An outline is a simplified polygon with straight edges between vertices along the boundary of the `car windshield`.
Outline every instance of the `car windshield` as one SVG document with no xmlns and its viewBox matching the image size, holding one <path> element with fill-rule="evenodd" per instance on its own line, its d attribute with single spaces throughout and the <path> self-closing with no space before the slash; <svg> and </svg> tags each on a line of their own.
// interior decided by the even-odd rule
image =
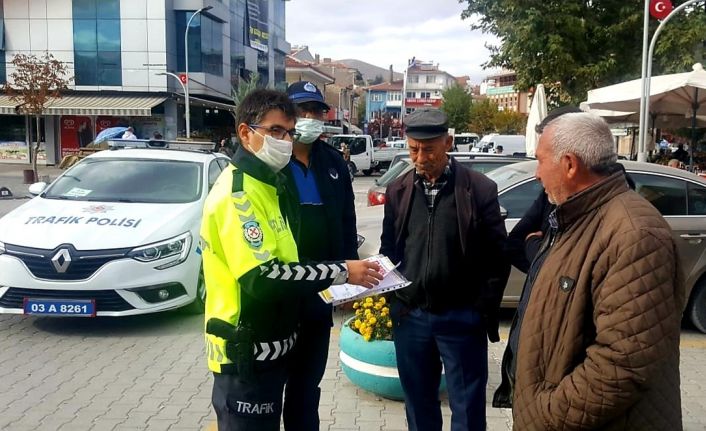
<svg viewBox="0 0 706 431">
<path fill-rule="evenodd" d="M 198 200 L 201 194 L 202 182 L 202 168 L 201 163 L 182 161 L 144 159 L 108 159 L 100 158 L 86 160 L 78 164 L 64 174 L 42 194 L 43 198 L 70 200 L 112 202 L 163 203 L 186 203 Z"/>
<path fill-rule="evenodd" d="M 517 182 L 518 179 L 528 177 L 526 176 L 531 176 L 535 169 L 535 164 L 527 163 L 519 163 L 515 164 L 510 164 L 491 171 L 485 175 L 497 184 L 498 190 L 502 190 Z"/>
<path fill-rule="evenodd" d="M 386 186 L 393 181 L 408 171 L 412 169 L 412 167 L 410 159 L 401 159 L 396 163 L 391 166 L 376 182 L 378 186 Z"/>
</svg>

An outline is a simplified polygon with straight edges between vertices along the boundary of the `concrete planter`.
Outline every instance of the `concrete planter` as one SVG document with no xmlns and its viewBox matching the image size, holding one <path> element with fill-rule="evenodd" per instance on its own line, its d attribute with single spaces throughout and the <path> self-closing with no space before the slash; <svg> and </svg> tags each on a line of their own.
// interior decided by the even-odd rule
<svg viewBox="0 0 706 431">
<path fill-rule="evenodd" d="M 393 341 L 378 340 L 374 341 L 365 341 L 362 336 L 350 328 L 349 323 L 355 318 L 351 318 L 344 323 L 340 335 L 340 360 L 343 371 L 350 381 L 361 388 L 385 398 L 396 400 L 403 400 L 404 396 L 400 381 L 396 363 L 395 347 Z M 440 391 L 445 389 L 445 380 L 442 375 Z"/>
</svg>

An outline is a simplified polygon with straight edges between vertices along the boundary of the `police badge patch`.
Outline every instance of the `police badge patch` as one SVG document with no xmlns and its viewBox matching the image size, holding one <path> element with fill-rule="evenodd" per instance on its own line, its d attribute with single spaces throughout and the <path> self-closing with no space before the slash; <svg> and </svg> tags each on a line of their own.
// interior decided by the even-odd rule
<svg viewBox="0 0 706 431">
<path fill-rule="evenodd" d="M 244 237 L 251 247 L 257 249 L 261 247 L 263 243 L 263 232 L 258 222 L 253 220 L 243 223 L 243 231 Z"/>
</svg>

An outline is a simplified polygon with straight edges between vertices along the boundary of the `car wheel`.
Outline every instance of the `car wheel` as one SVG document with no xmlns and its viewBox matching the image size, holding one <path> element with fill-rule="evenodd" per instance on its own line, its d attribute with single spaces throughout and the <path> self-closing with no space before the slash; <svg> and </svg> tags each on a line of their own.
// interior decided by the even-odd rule
<svg viewBox="0 0 706 431">
<path fill-rule="evenodd" d="M 185 311 L 190 314 L 202 314 L 205 310 L 206 293 L 206 289 L 205 280 L 203 272 L 203 267 L 200 268 L 199 274 L 197 283 L 196 296 L 195 300 L 185 308 Z"/>
<path fill-rule="evenodd" d="M 364 169 L 363 171 L 362 169 L 362 173 L 364 176 L 368 176 L 372 174 L 372 169 Z"/>
<path fill-rule="evenodd" d="M 701 332 L 706 333 L 706 280 L 701 280 L 695 287 L 692 293 L 687 312 L 690 319 L 696 328 Z"/>
</svg>

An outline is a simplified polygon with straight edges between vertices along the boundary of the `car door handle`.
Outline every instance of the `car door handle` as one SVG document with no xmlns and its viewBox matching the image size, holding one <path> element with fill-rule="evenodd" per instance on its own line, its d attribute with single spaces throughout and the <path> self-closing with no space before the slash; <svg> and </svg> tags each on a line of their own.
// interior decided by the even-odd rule
<svg viewBox="0 0 706 431">
<path fill-rule="evenodd" d="M 681 234 L 680 237 L 684 239 L 701 239 L 706 238 L 706 233 L 697 233 L 695 234 Z"/>
</svg>

